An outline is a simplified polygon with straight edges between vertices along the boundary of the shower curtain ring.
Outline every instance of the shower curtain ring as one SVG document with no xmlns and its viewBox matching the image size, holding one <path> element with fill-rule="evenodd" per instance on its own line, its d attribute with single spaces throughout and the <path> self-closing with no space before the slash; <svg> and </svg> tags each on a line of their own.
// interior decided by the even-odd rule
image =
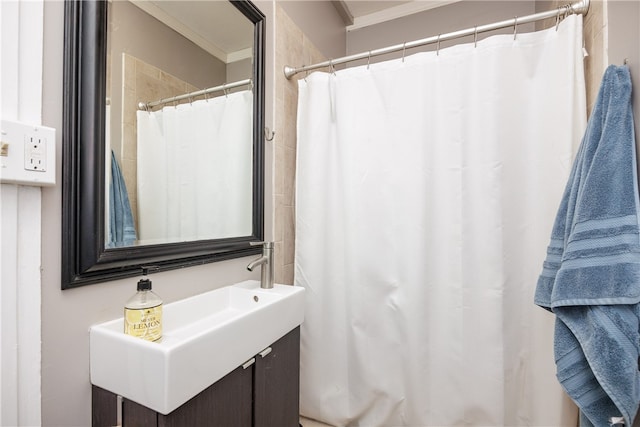
<svg viewBox="0 0 640 427">
<path fill-rule="evenodd" d="M 513 39 L 516 40 L 517 30 L 518 20 L 518 16 L 515 16 L 514 21 L 514 28 Z"/>
<path fill-rule="evenodd" d="M 474 47 L 477 47 L 477 34 L 478 34 L 477 30 L 477 26 L 475 26 L 474 29 Z"/>
<path fill-rule="evenodd" d="M 557 32 L 558 30 L 560 19 L 561 7 L 558 7 L 556 17 L 556 24 L 555 28 Z"/>
<path fill-rule="evenodd" d="M 440 44 L 440 40 L 441 34 L 439 34 L 437 38 L 437 56 L 439 56 Z"/>
<path fill-rule="evenodd" d="M 336 75 L 335 70 L 333 63 L 333 59 L 330 59 L 330 65 L 329 63 L 330 68 L 330 72 L 335 76 Z"/>
<path fill-rule="evenodd" d="M 575 14 L 575 11 L 572 4 L 568 4 L 565 6 L 567 10 L 567 15 Z"/>
<path fill-rule="evenodd" d="M 226 97 L 228 97 L 228 95 L 226 87 L 226 83 L 222 85 L 222 89 L 225 96 Z"/>
<path fill-rule="evenodd" d="M 406 40 L 403 44 L 402 59 L 403 64 L 405 59 L 406 42 Z"/>
<path fill-rule="evenodd" d="M 370 66 L 371 54 L 371 50 L 369 50 L 368 57 L 367 66 L 367 70 L 368 70 Z"/>
</svg>

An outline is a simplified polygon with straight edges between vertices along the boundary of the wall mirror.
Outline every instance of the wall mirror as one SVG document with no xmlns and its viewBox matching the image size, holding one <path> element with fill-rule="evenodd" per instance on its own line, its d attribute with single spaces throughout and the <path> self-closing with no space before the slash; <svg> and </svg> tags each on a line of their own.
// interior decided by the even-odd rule
<svg viewBox="0 0 640 427">
<path fill-rule="evenodd" d="M 64 79 L 62 289 L 137 275 L 143 265 L 155 265 L 161 270 L 179 268 L 259 253 L 260 249 L 249 245 L 250 241 L 263 240 L 264 16 L 250 1 L 190 0 L 70 1 L 65 2 L 65 66 Z"/>
</svg>

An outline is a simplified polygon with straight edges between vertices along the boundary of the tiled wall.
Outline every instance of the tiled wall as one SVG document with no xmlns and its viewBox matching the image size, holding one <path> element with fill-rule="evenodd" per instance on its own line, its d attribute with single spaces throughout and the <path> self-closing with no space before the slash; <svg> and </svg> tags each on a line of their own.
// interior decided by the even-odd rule
<svg viewBox="0 0 640 427">
<path fill-rule="evenodd" d="M 276 98 L 275 115 L 276 121 L 274 145 L 275 149 L 274 180 L 274 200 L 275 214 L 274 218 L 275 264 L 275 279 L 277 283 L 293 284 L 295 240 L 295 189 L 297 104 L 298 90 L 297 79 L 304 78 L 304 74 L 294 76 L 291 80 L 287 80 L 281 71 L 285 65 L 299 66 L 301 64 L 311 64 L 327 60 L 304 34 L 300 28 L 295 24 L 277 2 L 275 11 L 276 31 L 276 80 L 275 84 Z"/>
</svg>

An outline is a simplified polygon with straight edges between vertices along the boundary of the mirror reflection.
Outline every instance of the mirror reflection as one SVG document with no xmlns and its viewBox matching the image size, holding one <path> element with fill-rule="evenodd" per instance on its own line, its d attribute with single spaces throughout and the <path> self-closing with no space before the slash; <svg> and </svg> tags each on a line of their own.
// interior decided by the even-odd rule
<svg viewBox="0 0 640 427">
<path fill-rule="evenodd" d="M 105 213 L 105 247 L 156 244 L 247 236 L 252 234 L 253 88 L 254 25 L 232 3 L 219 1 L 119 1 L 109 2 L 107 70 Z"/>
</svg>

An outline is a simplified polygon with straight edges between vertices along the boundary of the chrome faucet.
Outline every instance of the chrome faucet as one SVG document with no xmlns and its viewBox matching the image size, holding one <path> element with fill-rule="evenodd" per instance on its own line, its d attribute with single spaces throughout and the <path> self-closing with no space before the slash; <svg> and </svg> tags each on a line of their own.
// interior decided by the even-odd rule
<svg viewBox="0 0 640 427">
<path fill-rule="evenodd" d="M 250 242 L 251 246 L 263 245 L 263 252 L 261 257 L 254 260 L 248 264 L 247 268 L 250 272 L 257 266 L 262 264 L 261 273 L 261 280 L 260 287 L 264 289 L 269 289 L 273 288 L 274 280 L 273 255 L 273 242 Z"/>
</svg>

